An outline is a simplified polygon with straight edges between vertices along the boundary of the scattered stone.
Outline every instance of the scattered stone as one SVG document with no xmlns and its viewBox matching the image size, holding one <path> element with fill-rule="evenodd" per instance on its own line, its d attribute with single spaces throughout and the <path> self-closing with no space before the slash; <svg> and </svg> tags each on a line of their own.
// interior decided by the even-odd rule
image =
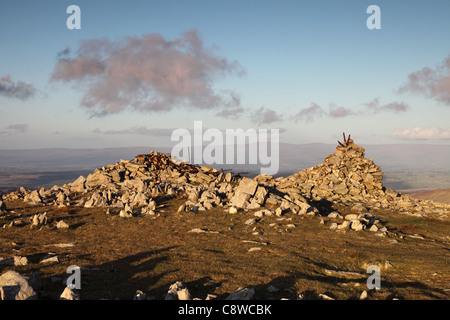
<svg viewBox="0 0 450 320">
<path fill-rule="evenodd" d="M 350 221 L 346 220 L 347 221 L 343 221 L 340 225 L 338 225 L 337 229 L 340 230 L 344 230 L 348 229 L 350 225 Z"/>
<path fill-rule="evenodd" d="M 267 289 L 268 292 L 273 293 L 279 291 L 279 289 L 272 285 L 270 285 Z"/>
<path fill-rule="evenodd" d="M 213 231 L 205 229 L 198 228 L 194 228 L 187 232 L 190 233 L 220 233 L 216 231 Z"/>
<path fill-rule="evenodd" d="M 269 209 L 263 209 L 261 210 L 260 210 L 254 213 L 254 216 L 257 217 L 261 218 L 265 216 L 272 216 L 273 212 L 273 210 Z"/>
<path fill-rule="evenodd" d="M 133 300 L 148 300 L 147 295 L 140 290 L 137 290 L 133 298 Z"/>
<path fill-rule="evenodd" d="M 69 223 L 68 225 L 65 221 L 61 220 L 57 223 L 57 229 L 68 229 L 69 227 Z"/>
<path fill-rule="evenodd" d="M 230 294 L 230 295 L 225 298 L 225 300 L 251 300 L 253 297 L 255 293 L 255 290 L 252 288 L 239 288 L 234 292 Z"/>
<path fill-rule="evenodd" d="M 325 294 L 319 294 L 318 297 L 319 300 L 335 300 L 335 299 Z"/>
<path fill-rule="evenodd" d="M 42 263 L 59 263 L 59 259 L 58 256 L 48 256 L 44 258 L 39 262 Z"/>
<path fill-rule="evenodd" d="M 191 300 L 192 298 L 190 293 L 186 286 L 183 282 L 179 281 L 177 281 L 177 282 L 171 285 L 166 295 L 165 296 L 165 300 Z"/>
<path fill-rule="evenodd" d="M 368 298 L 368 294 L 366 290 L 364 290 L 361 294 L 359 299 L 362 300 L 366 300 Z"/>
<path fill-rule="evenodd" d="M 354 214 L 349 214 L 345 216 L 345 220 L 351 221 L 358 220 L 358 215 Z"/>
<path fill-rule="evenodd" d="M 30 300 L 37 299 L 37 294 L 31 286 L 26 278 L 14 271 L 7 271 L 0 276 L 0 300 Z"/>
<path fill-rule="evenodd" d="M 28 264 L 28 260 L 27 257 L 18 256 L 14 256 L 10 258 L 0 258 L 0 265 L 9 266 L 23 266 Z"/>
<path fill-rule="evenodd" d="M 31 227 L 37 227 L 45 225 L 48 221 L 47 212 L 45 212 L 41 214 L 35 214 L 32 219 L 32 223 Z"/>
<path fill-rule="evenodd" d="M 45 247 L 52 246 L 60 248 L 65 248 L 72 247 L 76 245 L 75 243 L 56 243 L 58 244 L 53 244 L 45 245 Z"/>
<path fill-rule="evenodd" d="M 68 288 L 70 287 L 66 287 L 60 296 L 60 300 L 80 300 L 80 298 L 79 294 L 74 291 L 75 290 Z"/>
<path fill-rule="evenodd" d="M 351 229 L 356 231 L 360 231 L 364 229 L 365 225 L 363 224 L 358 220 L 351 220 Z"/>
</svg>

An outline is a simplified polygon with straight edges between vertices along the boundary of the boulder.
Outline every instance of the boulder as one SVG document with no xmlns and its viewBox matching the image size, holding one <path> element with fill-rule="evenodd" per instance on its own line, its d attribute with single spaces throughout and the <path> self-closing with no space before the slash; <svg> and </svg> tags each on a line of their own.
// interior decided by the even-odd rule
<svg viewBox="0 0 450 320">
<path fill-rule="evenodd" d="M 80 300 L 80 296 L 73 290 L 68 287 L 66 287 L 60 296 L 60 300 Z"/>
<path fill-rule="evenodd" d="M 96 169 L 93 173 L 88 175 L 85 182 L 85 186 L 88 188 L 92 188 L 104 185 L 110 183 L 111 181 L 110 177 L 103 171 L 98 169 Z"/>
<path fill-rule="evenodd" d="M 37 299 L 37 294 L 31 286 L 26 278 L 14 271 L 7 271 L 0 276 L 0 300 L 30 300 Z"/>
<path fill-rule="evenodd" d="M 183 282 L 179 281 L 177 281 L 177 282 L 171 285 L 166 295 L 165 296 L 165 300 L 191 300 L 192 298 L 190 293 L 186 286 Z"/>
<path fill-rule="evenodd" d="M 255 290 L 252 288 L 237 288 L 239 289 L 229 295 L 225 300 L 251 300 L 253 297 L 255 293 Z"/>
</svg>

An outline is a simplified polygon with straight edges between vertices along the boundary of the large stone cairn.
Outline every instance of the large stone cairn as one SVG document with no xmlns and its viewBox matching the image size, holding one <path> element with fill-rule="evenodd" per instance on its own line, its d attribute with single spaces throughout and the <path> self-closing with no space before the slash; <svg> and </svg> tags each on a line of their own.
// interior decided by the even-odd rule
<svg viewBox="0 0 450 320">
<path fill-rule="evenodd" d="M 366 197 L 368 194 L 373 195 L 378 195 L 383 189 L 383 182 L 382 184 L 383 174 L 381 168 L 370 159 L 365 158 L 365 148 L 355 144 L 350 137 L 343 143 L 339 143 L 334 154 L 328 155 L 323 162 L 311 168 L 302 171 L 297 174 L 299 182 L 311 188 L 313 193 L 319 196 L 330 196 L 337 195 L 344 196 L 346 195 Z"/>
</svg>

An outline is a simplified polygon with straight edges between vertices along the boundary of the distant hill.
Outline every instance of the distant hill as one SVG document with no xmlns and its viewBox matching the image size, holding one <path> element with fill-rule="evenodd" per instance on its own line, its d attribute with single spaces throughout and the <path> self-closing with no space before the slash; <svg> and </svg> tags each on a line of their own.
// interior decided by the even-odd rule
<svg viewBox="0 0 450 320">
<path fill-rule="evenodd" d="M 60 148 L 38 149 L 14 150 L 0 150 L 0 172 L 7 170 L 16 172 L 41 171 L 65 171 L 76 170 L 100 167 L 109 164 L 118 162 L 121 159 L 131 159 L 138 154 L 147 153 L 152 150 L 163 152 L 170 152 L 170 148 L 154 148 L 139 146 L 137 147 L 111 148 L 99 149 L 80 149 Z"/>
<path fill-rule="evenodd" d="M 415 199 L 430 200 L 442 203 L 445 203 L 450 204 L 450 189 L 438 189 L 440 190 L 435 190 L 417 193 L 413 193 L 409 195 Z"/>
</svg>

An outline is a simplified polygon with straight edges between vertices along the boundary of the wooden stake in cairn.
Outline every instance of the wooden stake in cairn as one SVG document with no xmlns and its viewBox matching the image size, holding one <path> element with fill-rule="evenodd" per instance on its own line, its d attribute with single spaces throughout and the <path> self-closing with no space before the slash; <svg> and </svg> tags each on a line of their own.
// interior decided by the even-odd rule
<svg viewBox="0 0 450 320">
<path fill-rule="evenodd" d="M 339 141 L 338 140 L 339 145 L 345 148 L 349 146 L 353 141 L 351 141 L 350 136 L 351 136 L 349 133 L 347 140 L 344 132 L 343 135 L 344 143 L 342 143 Z"/>
</svg>

